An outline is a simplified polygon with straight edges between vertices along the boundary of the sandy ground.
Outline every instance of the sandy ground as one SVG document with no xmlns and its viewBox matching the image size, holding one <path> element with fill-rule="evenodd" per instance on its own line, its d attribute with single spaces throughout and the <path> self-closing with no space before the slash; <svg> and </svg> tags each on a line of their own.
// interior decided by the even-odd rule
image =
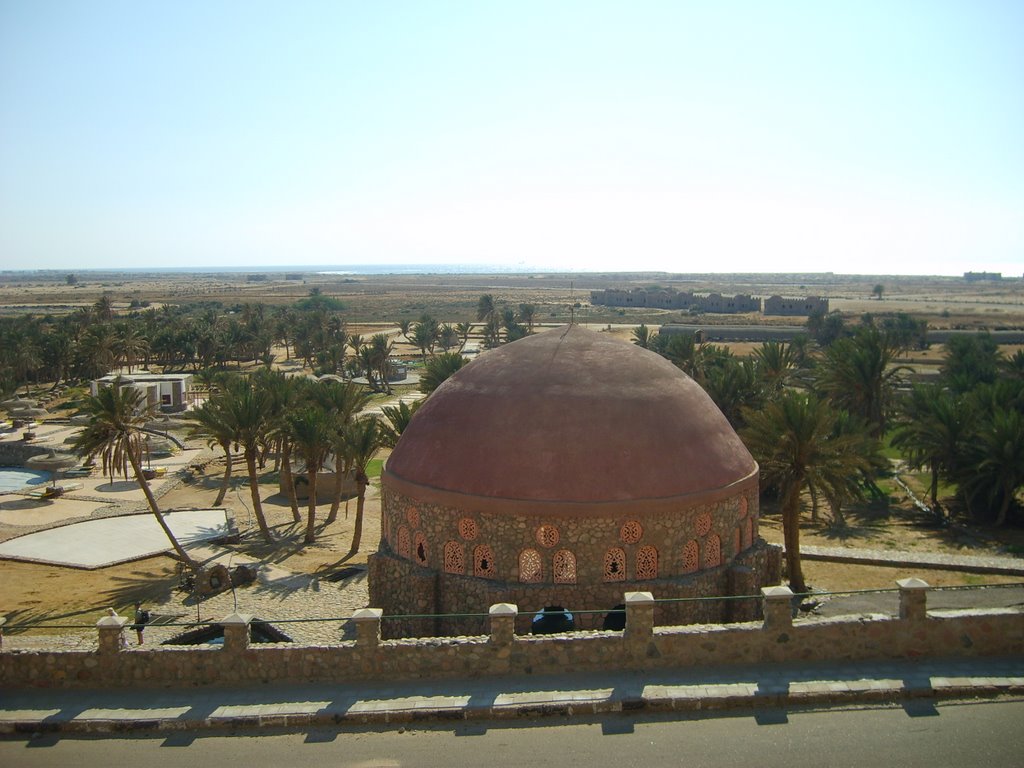
<svg viewBox="0 0 1024 768">
<path fill-rule="evenodd" d="M 121 613 L 129 613 L 136 599 L 152 605 L 177 601 L 184 606 L 189 594 L 178 590 L 177 561 L 165 555 L 95 570 L 85 570 L 0 560 L 0 615 L 8 616 L 8 623 L 35 622 L 78 624 L 95 620 L 106 607 L 113 607 Z M 302 505 L 303 522 L 295 523 L 286 499 L 277 493 L 276 485 L 266 484 L 261 488 L 265 514 L 276 538 L 273 546 L 263 542 L 250 512 L 251 504 L 247 482 L 237 479 L 224 504 L 232 512 L 242 534 L 242 542 L 229 548 L 250 559 L 297 573 L 326 576 L 342 566 L 363 565 L 379 543 L 379 497 L 375 486 L 370 487 L 365 506 L 362 545 L 356 556 L 345 559 L 351 544 L 355 518 L 356 499 L 343 503 L 335 523 L 323 525 L 329 505 L 318 507 L 317 541 L 311 545 L 304 544 L 306 507 Z M 160 498 L 161 509 L 210 508 L 217 492 L 224 463 L 214 460 L 194 482 L 174 489 Z M 88 516 L 97 504 L 75 505 Z M 59 523 L 74 518 L 53 512 Z"/>
</svg>

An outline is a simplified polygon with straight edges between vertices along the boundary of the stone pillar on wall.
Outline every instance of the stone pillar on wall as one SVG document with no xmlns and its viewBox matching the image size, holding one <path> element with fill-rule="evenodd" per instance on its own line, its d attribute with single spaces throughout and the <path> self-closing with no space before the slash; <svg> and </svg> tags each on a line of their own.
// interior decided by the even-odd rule
<svg viewBox="0 0 1024 768">
<path fill-rule="evenodd" d="M 912 621 L 923 621 L 927 614 L 927 592 L 929 585 L 923 580 L 915 578 L 909 578 L 896 581 L 899 591 L 899 618 Z"/>
<path fill-rule="evenodd" d="M 510 645 L 514 639 L 515 620 L 518 614 L 518 606 L 510 603 L 498 603 L 491 606 L 489 610 L 490 622 L 490 644 L 505 646 Z"/>
<path fill-rule="evenodd" d="M 627 645 L 633 646 L 641 644 L 646 645 L 652 637 L 654 625 L 654 598 L 651 592 L 627 592 L 624 599 L 625 603 L 626 621 L 624 636 Z"/>
<path fill-rule="evenodd" d="M 764 629 L 774 631 L 783 631 L 793 627 L 793 611 L 792 602 L 794 595 L 790 588 L 785 586 L 774 586 L 761 588 L 763 600 Z"/>
<path fill-rule="evenodd" d="M 240 614 L 236 612 L 229 615 L 219 622 L 223 630 L 224 636 L 224 651 L 231 653 L 244 651 L 250 646 L 250 626 L 253 616 L 245 614 Z"/>
<path fill-rule="evenodd" d="M 100 654 L 108 654 L 120 652 L 126 647 L 126 643 L 123 632 L 129 618 L 117 615 L 109 615 L 104 617 L 97 622 L 99 650 Z"/>
<path fill-rule="evenodd" d="M 356 627 L 356 645 L 361 649 L 372 649 L 377 647 L 381 640 L 381 621 L 383 614 L 383 610 L 378 608 L 364 608 L 355 612 L 352 617 Z"/>
</svg>

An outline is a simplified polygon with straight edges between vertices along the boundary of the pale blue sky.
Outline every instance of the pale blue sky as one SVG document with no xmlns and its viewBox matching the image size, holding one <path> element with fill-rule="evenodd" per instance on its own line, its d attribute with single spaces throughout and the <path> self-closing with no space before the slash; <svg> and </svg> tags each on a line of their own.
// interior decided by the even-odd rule
<svg viewBox="0 0 1024 768">
<path fill-rule="evenodd" d="M 1024 273 L 1024 0 L 801 2 L 522 2 L 188 2 L 0 0 L 0 268 L 55 268 L 395 263 L 480 263 L 580 269 L 958 274 L 969 269 Z"/>
</svg>

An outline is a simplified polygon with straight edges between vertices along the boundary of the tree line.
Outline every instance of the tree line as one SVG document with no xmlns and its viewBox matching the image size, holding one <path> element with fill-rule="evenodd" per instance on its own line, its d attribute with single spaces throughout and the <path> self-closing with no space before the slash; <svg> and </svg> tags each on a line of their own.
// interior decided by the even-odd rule
<svg viewBox="0 0 1024 768">
<path fill-rule="evenodd" d="M 663 356 L 700 383 L 735 428 L 760 465 L 763 488 L 779 500 L 782 513 L 789 580 L 795 591 L 806 591 L 799 556 L 799 522 L 806 500 L 816 521 L 821 501 L 828 505 L 835 525 L 844 525 L 843 504 L 881 494 L 876 481 L 892 470 L 882 451 L 890 444 L 899 450 L 910 468 L 927 470 L 931 477 L 929 498 L 937 520 L 946 521 L 950 511 L 940 507 L 939 482 L 948 483 L 954 509 L 977 521 L 1002 526 L 1019 507 L 1016 497 L 1024 482 L 1024 350 L 1005 357 L 988 334 L 954 336 L 946 345 L 942 368 L 934 381 L 910 384 L 910 369 L 898 362 L 903 351 L 922 346 L 918 321 L 864 317 L 860 325 L 850 329 L 837 314 L 834 319 L 811 318 L 809 332 L 788 342 L 766 341 L 748 357 L 735 356 L 727 347 L 705 343 L 691 333 L 658 335 L 643 325 L 633 331 L 634 342 Z"/>
</svg>

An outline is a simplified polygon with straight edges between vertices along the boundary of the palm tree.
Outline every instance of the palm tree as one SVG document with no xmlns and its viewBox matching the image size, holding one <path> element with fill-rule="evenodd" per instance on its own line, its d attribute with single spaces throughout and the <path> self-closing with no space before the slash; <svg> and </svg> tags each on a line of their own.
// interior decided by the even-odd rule
<svg viewBox="0 0 1024 768">
<path fill-rule="evenodd" d="M 261 501 L 257 468 L 257 459 L 271 429 L 269 399 L 265 391 L 251 386 L 248 382 L 239 379 L 236 383 L 227 388 L 224 406 L 225 419 L 234 431 L 236 441 L 242 448 L 249 479 L 250 492 L 254 512 L 260 531 L 267 543 L 273 543 L 273 537 L 267 523 Z"/>
<path fill-rule="evenodd" d="M 447 352 L 436 356 L 427 361 L 423 374 L 420 379 L 419 387 L 420 391 L 426 394 L 430 394 L 453 374 L 466 364 L 466 359 L 458 352 Z"/>
<path fill-rule="evenodd" d="M 142 469 L 142 429 L 148 417 L 145 393 L 131 387 L 123 387 L 116 381 L 110 386 L 101 388 L 96 395 L 88 397 L 83 406 L 90 419 L 89 423 L 77 437 L 73 449 L 92 460 L 98 455 L 102 458 L 102 472 L 113 474 L 117 469 L 127 475 L 125 464 L 129 464 L 153 514 L 179 558 L 194 572 L 199 567 L 182 547 L 161 514 L 158 504 Z"/>
<path fill-rule="evenodd" d="M 692 378 L 699 383 L 703 383 L 706 370 L 708 346 L 693 333 L 684 332 L 667 335 L 658 334 L 650 340 L 651 349 L 659 353 Z"/>
<path fill-rule="evenodd" d="M 393 343 L 387 334 L 379 333 L 371 336 L 369 362 L 377 373 L 381 384 L 385 392 L 390 393 L 391 389 L 389 381 L 389 375 L 391 367 L 390 358 L 393 352 Z"/>
<path fill-rule="evenodd" d="M 641 325 L 632 330 L 632 339 L 634 343 L 644 349 L 650 349 L 652 339 L 655 334 L 653 334 L 646 324 L 641 323 Z"/>
<path fill-rule="evenodd" d="M 519 322 L 526 324 L 528 334 L 532 334 L 536 316 L 536 309 L 535 305 L 527 303 L 520 303 L 517 315 Z"/>
<path fill-rule="evenodd" d="M 406 317 L 398 321 L 398 326 L 401 336 L 405 339 L 407 343 L 413 343 L 409 335 L 412 325 L 412 321 Z"/>
<path fill-rule="evenodd" d="M 443 350 L 447 352 L 459 344 L 460 339 L 460 335 L 456 328 L 451 325 L 446 323 L 441 326 L 439 332 L 438 341 Z"/>
<path fill-rule="evenodd" d="M 902 383 L 902 375 L 907 370 L 905 366 L 892 366 L 898 350 L 888 335 L 872 327 L 860 328 L 854 337 L 839 339 L 827 348 L 820 372 L 818 383 L 836 407 L 847 410 L 867 422 L 874 437 L 879 438 L 885 433 L 888 419 L 893 406 L 895 391 Z"/>
<path fill-rule="evenodd" d="M 919 385 L 914 387 L 909 396 L 903 403 L 901 408 L 902 418 L 892 440 L 893 445 L 904 450 L 908 465 L 915 469 L 927 466 L 931 474 L 930 492 L 931 506 L 934 513 L 941 516 L 941 509 L 938 500 L 938 490 L 940 474 L 952 477 L 964 452 L 970 421 L 962 399 L 936 385 Z"/>
<path fill-rule="evenodd" d="M 418 409 L 425 400 L 419 400 L 412 403 L 403 400 L 394 406 L 385 406 L 380 409 L 385 420 L 381 423 L 382 441 L 383 446 L 393 448 L 396 444 Z"/>
<path fill-rule="evenodd" d="M 479 297 L 476 313 L 476 320 L 479 322 L 487 322 L 495 315 L 496 307 L 493 296 L 489 294 L 484 294 Z"/>
<path fill-rule="evenodd" d="M 872 461 L 864 452 L 863 440 L 853 435 L 836 434 L 837 415 L 828 404 L 809 393 L 787 390 L 777 399 L 759 410 L 747 410 L 744 415 L 748 425 L 741 434 L 748 448 L 760 465 L 762 483 L 778 491 L 781 502 L 788 574 L 791 587 L 797 593 L 806 592 L 799 551 L 799 525 L 802 493 L 812 488 L 834 501 L 859 495 L 859 479 L 871 469 Z"/>
<path fill-rule="evenodd" d="M 148 354 L 149 350 L 149 343 L 145 337 L 140 334 L 139 330 L 134 324 L 126 322 L 118 325 L 116 332 L 115 350 L 118 356 L 123 362 L 131 375 L 133 367 L 140 358 Z"/>
<path fill-rule="evenodd" d="M 723 364 L 710 368 L 703 384 L 705 390 L 735 429 L 739 429 L 744 425 L 743 418 L 744 409 L 756 407 L 764 393 L 764 387 L 759 378 L 757 364 L 749 360 L 738 360 L 734 358 L 726 358 Z"/>
<path fill-rule="evenodd" d="M 225 469 L 218 495 L 213 503 L 215 507 L 222 504 L 230 485 L 233 468 L 233 460 L 231 446 L 235 439 L 235 432 L 225 412 L 223 395 L 215 395 L 188 413 L 188 417 L 193 423 L 188 434 L 188 438 L 205 437 L 209 445 L 218 445 L 225 453 Z"/>
<path fill-rule="evenodd" d="M 308 494 L 307 519 L 305 543 L 315 542 L 315 517 L 317 501 L 317 476 L 321 469 L 332 446 L 332 424 L 330 416 L 322 410 L 314 407 L 306 406 L 297 411 L 287 414 L 285 428 L 295 450 L 304 461 L 308 484 Z"/>
<path fill-rule="evenodd" d="M 252 378 L 253 383 L 266 395 L 268 408 L 267 419 L 268 432 L 267 436 L 277 447 L 275 462 L 275 469 L 280 467 L 282 484 L 287 490 L 294 521 L 299 523 L 301 519 L 291 468 L 291 437 L 287 421 L 289 413 L 301 396 L 306 380 L 297 378 L 290 378 L 280 371 L 265 371 Z"/>
<path fill-rule="evenodd" d="M 758 365 L 758 371 L 770 393 L 775 393 L 790 383 L 799 368 L 797 350 L 792 346 L 784 342 L 769 340 L 761 344 L 753 353 Z"/>
<path fill-rule="evenodd" d="M 365 405 L 370 395 L 361 387 L 351 382 L 342 383 L 325 381 L 310 390 L 310 397 L 320 410 L 329 416 L 333 433 L 332 448 L 333 446 L 335 479 L 332 495 L 332 505 L 326 521 L 328 525 L 336 520 L 343 491 L 343 484 L 350 468 L 346 462 L 343 435 L 346 427 Z"/>
<path fill-rule="evenodd" d="M 456 324 L 455 329 L 459 336 L 460 340 L 460 353 L 468 341 L 468 338 L 472 331 L 472 323 L 468 322 L 461 322 Z"/>
<path fill-rule="evenodd" d="M 344 431 L 344 442 L 347 457 L 354 472 L 357 489 L 357 507 L 353 530 L 353 539 L 347 558 L 354 556 L 360 550 L 365 496 L 369 481 L 366 471 L 368 464 L 382 444 L 382 434 L 379 422 L 376 417 L 370 417 L 353 420 Z"/>
<path fill-rule="evenodd" d="M 440 329 L 437 321 L 428 317 L 424 317 L 412 327 L 411 343 L 421 351 L 421 359 L 425 362 L 428 351 L 432 351 L 439 337 Z"/>
<path fill-rule="evenodd" d="M 112 320 L 114 316 L 113 302 L 107 294 L 103 294 L 94 304 L 92 308 L 94 313 L 99 321 L 104 322 L 108 322 Z"/>
<path fill-rule="evenodd" d="M 1009 510 L 1015 499 L 1017 492 L 1024 483 L 1024 414 L 1014 409 L 1006 409 L 987 414 L 976 428 L 961 470 L 961 491 L 968 504 L 980 494 L 984 496 L 989 505 L 996 508 L 995 526 L 999 527 L 1005 524 Z"/>
</svg>

